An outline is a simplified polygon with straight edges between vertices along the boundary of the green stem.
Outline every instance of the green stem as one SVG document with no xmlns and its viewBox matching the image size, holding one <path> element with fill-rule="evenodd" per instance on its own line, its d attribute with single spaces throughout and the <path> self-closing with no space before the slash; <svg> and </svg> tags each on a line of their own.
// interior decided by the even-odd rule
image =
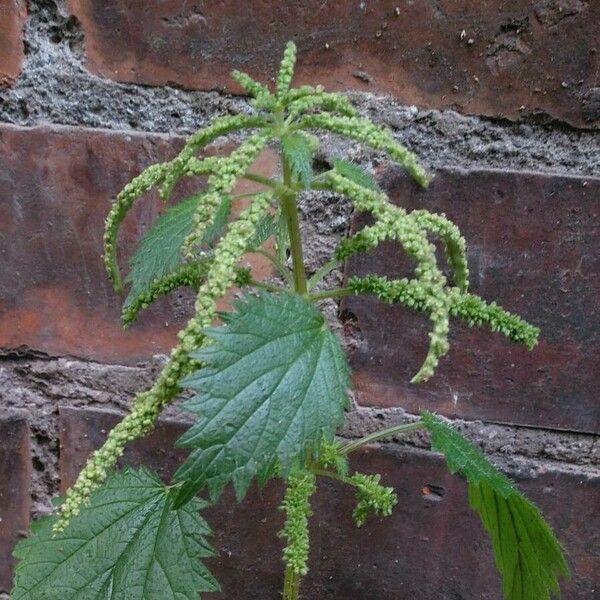
<svg viewBox="0 0 600 600">
<path fill-rule="evenodd" d="M 283 190 L 278 190 L 278 194 L 281 200 L 282 210 L 282 215 L 287 225 L 293 269 L 294 288 L 296 292 L 303 295 L 307 293 L 307 281 L 304 263 L 302 241 L 300 232 L 297 201 L 297 193 L 292 188 L 292 169 L 286 158 L 282 154 L 283 186 Z M 283 600 L 298 600 L 301 580 L 302 576 L 294 571 L 288 564 L 285 570 L 284 581 Z"/>
<path fill-rule="evenodd" d="M 246 172 L 243 176 L 243 178 L 260 184 L 274 189 L 278 187 L 279 183 L 267 177 L 257 174 L 250 172 Z"/>
<path fill-rule="evenodd" d="M 351 478 L 343 476 L 338 473 L 324 469 L 315 468 L 311 468 L 311 472 L 316 476 L 325 477 L 339 481 L 344 483 L 348 485 L 354 486 L 356 485 Z"/>
<path fill-rule="evenodd" d="M 294 288 L 296 292 L 302 295 L 307 294 L 307 283 L 304 263 L 302 243 L 300 232 L 297 202 L 297 192 L 286 190 L 279 195 L 282 203 L 282 209 L 287 225 L 289 235 L 291 256 L 292 258 L 294 282 Z M 285 188 L 292 188 L 292 175 L 291 166 L 284 156 L 283 158 L 283 180 Z"/>
<path fill-rule="evenodd" d="M 307 285 L 309 291 L 312 289 L 333 270 L 343 263 L 337 259 L 333 259 L 326 263 L 315 272 L 312 277 L 308 280 Z"/>
<path fill-rule="evenodd" d="M 284 582 L 284 587 L 283 591 L 282 600 L 298 600 L 299 596 L 299 591 L 301 576 L 288 566 L 285 571 Z"/>
<path fill-rule="evenodd" d="M 259 281 L 252 279 L 248 283 L 249 286 L 257 288 L 266 290 L 274 293 L 287 291 L 287 288 L 281 286 L 270 284 L 266 282 Z"/>
<path fill-rule="evenodd" d="M 319 292 L 310 294 L 309 299 L 313 301 L 317 301 L 330 298 L 339 298 L 355 294 L 351 289 L 347 288 L 336 288 L 338 289 L 326 290 Z"/>
<path fill-rule="evenodd" d="M 364 437 L 349 443 L 342 447 L 339 451 L 343 454 L 348 454 L 360 448 L 365 445 L 390 437 L 394 435 L 407 433 L 423 429 L 426 427 L 423 421 L 415 421 L 417 422 L 403 424 L 387 428 Z"/>
</svg>

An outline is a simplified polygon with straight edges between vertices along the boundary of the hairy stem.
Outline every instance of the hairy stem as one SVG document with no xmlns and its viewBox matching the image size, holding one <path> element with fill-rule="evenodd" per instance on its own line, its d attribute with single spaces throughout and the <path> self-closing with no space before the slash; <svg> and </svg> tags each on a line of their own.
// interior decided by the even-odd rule
<svg viewBox="0 0 600 600">
<path fill-rule="evenodd" d="M 280 197 L 282 204 L 282 209 L 287 225 L 289 236 L 294 278 L 294 288 L 296 292 L 302 295 L 307 294 L 307 284 L 303 253 L 302 242 L 300 232 L 296 192 L 286 191 Z M 288 161 L 283 156 L 283 179 L 285 188 L 291 188 L 292 182 L 292 171 Z"/>
<path fill-rule="evenodd" d="M 399 434 L 407 433 L 426 428 L 426 426 L 424 422 L 420 420 L 412 423 L 407 423 L 387 428 L 364 437 L 349 443 L 342 447 L 339 451 L 343 454 L 348 454 L 360 448 L 365 445 Z"/>
<path fill-rule="evenodd" d="M 280 196 L 282 204 L 282 213 L 287 225 L 293 269 L 294 289 L 298 294 L 307 294 L 307 281 L 304 263 L 302 241 L 300 232 L 297 202 L 297 192 L 292 191 L 292 169 L 286 158 L 282 155 L 283 175 L 283 182 L 285 190 Z M 283 600 L 298 600 L 302 575 L 296 572 L 288 562 L 286 566 L 284 577 Z"/>
</svg>

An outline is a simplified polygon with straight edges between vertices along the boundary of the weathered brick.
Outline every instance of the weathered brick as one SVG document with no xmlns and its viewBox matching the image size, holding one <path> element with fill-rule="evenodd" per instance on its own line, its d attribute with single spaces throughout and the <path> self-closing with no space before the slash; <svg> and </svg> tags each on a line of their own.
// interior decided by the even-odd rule
<svg viewBox="0 0 600 600">
<path fill-rule="evenodd" d="M 393 200 L 410 209 L 423 208 L 444 213 L 460 227 L 467 240 L 473 292 L 488 300 L 497 299 L 506 309 L 518 313 L 541 328 L 540 343 L 532 352 L 484 329 L 470 329 L 461 322 L 453 323 L 450 352 L 430 381 L 417 387 L 408 383 L 426 356 L 429 320 L 402 307 L 383 304 L 370 297 L 351 298 L 344 304 L 346 324 L 357 340 L 351 359 L 359 404 L 374 406 L 401 406 L 413 411 L 431 409 L 452 417 L 479 418 L 491 421 L 600 432 L 600 409 L 597 398 L 600 376 L 597 358 L 600 352 L 600 314 L 596 308 L 600 287 L 600 223 L 600 180 L 494 171 L 438 172 L 428 191 L 420 191 L 396 168 L 389 168 L 381 180 Z M 350 260 L 346 275 L 365 275 L 371 272 L 400 276 L 410 274 L 410 265 L 397 245 L 386 243 L 375 251 Z M 365 216 L 355 216 L 354 229 L 365 223 Z"/>
<path fill-rule="evenodd" d="M 307 598 L 347 598 L 388 600 L 452 598 L 502 600 L 500 581 L 494 567 L 489 544 L 476 516 L 469 510 L 464 481 L 448 473 L 440 458 L 425 452 L 407 452 L 391 445 L 369 448 L 355 455 L 352 464 L 359 471 L 384 473 L 384 483 L 395 487 L 400 499 L 393 516 L 386 519 L 373 519 L 357 531 L 351 517 L 354 504 L 353 493 L 336 482 L 322 481 L 314 502 L 315 515 L 312 520 L 311 570 L 303 588 Z M 282 516 L 277 510 L 283 490 L 272 482 L 262 492 L 253 487 L 242 504 L 236 504 L 230 489 L 206 515 L 215 532 L 214 543 L 221 555 L 210 563 L 224 589 L 215 598 L 279 599 L 282 574 L 281 543 L 276 536 L 282 525 Z M 570 600 L 589 600 L 599 586 L 600 560 L 595 550 L 600 519 L 600 481 L 577 476 L 551 472 L 519 478 L 519 485 L 542 509 L 564 544 L 574 571 L 573 580 L 563 585 L 564 597 Z M 107 429 L 118 420 L 115 414 L 104 411 L 62 408 L 61 413 L 61 471 L 63 488 L 71 484 L 87 455 L 102 442 Z M 151 437 L 135 444 L 126 454 L 124 462 L 145 463 L 166 477 L 177 465 L 182 454 L 172 452 L 172 443 L 185 429 L 185 424 L 161 423 Z"/>
<path fill-rule="evenodd" d="M 0 86 L 11 85 L 20 73 L 24 55 L 23 32 L 23 28 L 27 13 L 26 8 L 25 0 L 3 0 L 2 7 L 0 11 Z"/>
<path fill-rule="evenodd" d="M 156 85 L 175 84 L 193 88 L 234 90 L 227 74 L 233 68 L 242 68 L 263 79 L 272 77 L 286 40 L 294 38 L 301 50 L 298 81 L 321 83 L 341 89 L 351 88 L 390 93 L 406 103 L 436 108 L 450 108 L 469 113 L 517 119 L 528 114 L 548 115 L 582 127 L 597 125 L 599 116 L 585 108 L 590 89 L 598 86 L 597 78 L 600 29 L 600 6 L 597 2 L 550 0 L 481 3 L 448 0 L 405 3 L 389 0 L 378 2 L 276 2 L 263 0 L 242 11 L 235 0 L 189 2 L 182 0 L 167 0 L 151 7 L 143 0 L 118 0 L 114 2 L 71 0 L 71 10 L 81 20 L 86 37 L 87 63 L 90 71 L 116 80 Z"/>
<path fill-rule="evenodd" d="M 25 414 L 19 411 L 5 412 L 0 417 L 0 481 L 0 592 L 10 590 L 13 564 L 12 551 L 15 544 L 25 533 L 29 524 L 30 502 L 31 465 L 29 428 Z"/>
<path fill-rule="evenodd" d="M 120 325 L 120 309 L 123 299 L 114 293 L 104 271 L 102 259 L 102 234 L 111 200 L 129 180 L 149 164 L 174 156 L 182 143 L 181 138 L 95 131 L 73 128 L 26 128 L 0 126 L 0 191 L 3 201 L 0 207 L 0 263 L 11 267 L 0 270 L 0 348 L 28 347 L 54 355 L 72 355 L 109 362 L 132 363 L 169 350 L 176 341 L 176 333 L 189 316 L 189 294 L 179 292 L 159 301 L 141 315 L 138 322 L 125 332 Z M 147 198 L 139 202 L 125 221 L 121 236 L 122 258 L 130 255 L 138 238 L 149 226 L 161 208 L 155 194 Z M 267 153 L 261 157 L 259 168 L 267 174 L 274 168 L 274 155 Z M 251 263 L 263 274 L 269 273 L 265 259 L 260 257 Z M 181 186 L 178 196 L 197 188 L 198 180 Z"/>
</svg>

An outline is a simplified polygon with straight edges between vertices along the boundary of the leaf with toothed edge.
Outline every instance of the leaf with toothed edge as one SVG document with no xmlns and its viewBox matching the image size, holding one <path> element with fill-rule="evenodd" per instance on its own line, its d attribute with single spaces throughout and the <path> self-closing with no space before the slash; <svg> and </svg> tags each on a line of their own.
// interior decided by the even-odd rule
<svg viewBox="0 0 600 600">
<path fill-rule="evenodd" d="M 247 295 L 235 303 L 233 312 L 222 315 L 224 326 L 206 330 L 212 343 L 191 355 L 206 366 L 183 380 L 181 385 L 198 390 L 201 394 L 187 403 L 187 409 L 198 415 L 199 420 L 178 441 L 178 446 L 192 448 L 191 455 L 174 476 L 181 486 L 176 502 L 176 507 L 206 487 L 214 501 L 226 484 L 232 480 L 238 499 L 243 498 L 254 475 L 262 483 L 271 476 L 278 463 L 285 475 L 298 459 L 302 461 L 308 453 L 317 454 L 324 440 L 332 440 L 336 429 L 341 423 L 348 399 L 349 373 L 344 354 L 337 338 L 327 327 L 323 315 L 308 301 L 296 294 L 274 294 L 263 292 L 256 296 Z"/>
<path fill-rule="evenodd" d="M 272 236 L 278 232 L 279 226 L 278 220 L 272 215 L 266 215 L 258 222 L 254 235 L 247 245 L 249 249 L 254 249 L 258 248 Z"/>
<path fill-rule="evenodd" d="M 303 186 L 309 187 L 313 175 L 312 163 L 313 159 L 312 152 L 309 140 L 302 133 L 287 133 L 281 137 L 281 145 L 283 154 L 290 166 L 294 174 Z"/>
<path fill-rule="evenodd" d="M 200 560 L 214 556 L 214 551 L 205 540 L 211 531 L 198 512 L 207 505 L 203 500 L 195 499 L 179 510 L 173 510 L 172 494 L 156 476 L 148 471 L 127 469 L 109 477 L 106 483 L 93 493 L 89 505 L 73 518 L 64 532 L 53 535 L 53 526 L 57 517 L 47 517 L 33 523 L 31 537 L 19 543 L 13 554 L 18 558 L 11 600 L 198 600 L 200 593 L 219 591 L 219 585 Z"/>
<path fill-rule="evenodd" d="M 467 478 L 470 507 L 478 513 L 491 540 L 497 567 L 503 579 L 504 597 L 508 600 L 549 600 L 553 595 L 560 596 L 558 576 L 568 577 L 569 569 L 558 541 L 537 507 L 524 497 L 506 476 L 493 466 L 477 448 L 457 431 L 437 416 L 427 412 L 421 416 L 425 425 L 432 435 L 432 448 L 443 453 L 451 473 L 459 472 Z"/>
<path fill-rule="evenodd" d="M 334 168 L 339 174 L 357 184 L 367 189 L 375 191 L 381 191 L 374 177 L 367 171 L 358 165 L 354 163 L 341 159 L 334 159 Z"/>
<path fill-rule="evenodd" d="M 193 227 L 193 216 L 202 198 L 202 194 L 198 194 L 166 210 L 164 214 L 156 220 L 155 224 L 140 240 L 136 250 L 130 261 L 130 271 L 127 277 L 127 281 L 132 284 L 124 306 L 129 306 L 139 297 L 150 290 L 154 283 L 175 272 L 185 262 L 180 249 Z M 203 238 L 203 244 L 210 246 L 223 234 L 231 211 L 232 198 L 225 196 Z"/>
</svg>

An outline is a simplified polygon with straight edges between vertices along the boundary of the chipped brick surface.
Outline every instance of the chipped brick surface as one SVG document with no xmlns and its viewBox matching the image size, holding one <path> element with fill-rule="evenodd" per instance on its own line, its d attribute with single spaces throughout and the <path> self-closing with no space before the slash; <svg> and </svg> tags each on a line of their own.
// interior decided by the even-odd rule
<svg viewBox="0 0 600 600">
<path fill-rule="evenodd" d="M 3 0 L 0 10 L 0 86 L 11 85 L 20 73 L 24 55 L 23 28 L 27 12 L 25 4 L 25 0 Z"/>
<path fill-rule="evenodd" d="M 449 474 L 439 457 L 426 452 L 405 452 L 392 445 L 367 448 L 354 456 L 353 465 L 358 471 L 383 473 L 384 482 L 395 487 L 400 499 L 392 518 L 372 519 L 361 529 L 356 529 L 351 518 L 354 502 L 353 492 L 335 482 L 321 481 L 314 503 L 315 514 L 311 523 L 311 570 L 302 589 L 307 598 L 349 598 L 386 600 L 458 598 L 502 599 L 500 579 L 495 570 L 489 544 L 476 516 L 469 510 L 465 482 Z M 263 491 L 252 488 L 243 504 L 236 504 L 230 489 L 206 515 L 215 532 L 214 543 L 221 555 L 209 562 L 224 589 L 215 598 L 278 599 L 280 592 L 283 565 L 280 561 L 281 542 L 276 536 L 282 525 L 282 515 L 277 511 L 282 492 L 279 485 L 269 484 Z M 596 533 L 600 525 L 600 480 L 556 472 L 540 470 L 536 472 L 526 471 L 517 478 L 520 486 L 541 508 L 564 544 L 574 571 L 573 580 L 563 586 L 564 597 L 570 600 L 589 600 L 599 584 L 600 561 L 594 550 Z M 73 482 L 87 455 L 102 443 L 108 429 L 119 419 L 110 411 L 62 408 L 61 413 L 61 469 L 63 489 Z M 127 451 L 123 463 L 149 465 L 167 479 L 184 455 L 171 450 L 173 442 L 187 427 L 184 423 L 162 422 L 148 439 L 137 442 Z"/>
<path fill-rule="evenodd" d="M 13 411 L 0 413 L 0 494 L 0 592 L 10 590 L 13 564 L 12 551 L 15 544 L 26 532 L 29 524 L 31 467 L 32 463 L 30 452 L 29 429 L 26 415 L 21 411 Z"/>
<path fill-rule="evenodd" d="M 28 348 L 54 355 L 69 355 L 109 362 L 131 364 L 168 350 L 176 343 L 176 333 L 190 316 L 189 295 L 186 291 L 173 293 L 142 313 L 137 323 L 125 332 L 121 326 L 120 314 L 123 298 L 114 293 L 105 273 L 102 258 L 102 239 L 104 223 L 111 201 L 125 184 L 149 164 L 173 157 L 181 146 L 181 138 L 50 127 L 23 128 L 0 126 L 0 190 L 3 200 L 0 206 L 0 264 L 12 266 L 0 272 L 0 348 Z M 161 209 L 156 196 L 151 194 L 138 202 L 124 223 L 120 239 L 122 259 L 130 255 L 138 238 L 150 225 Z M 260 168 L 268 173 L 274 159 L 268 154 L 262 156 Z M 196 180 L 195 186 L 185 183 L 177 193 L 179 197 L 199 186 Z M 251 263 L 264 274 L 269 272 L 264 259 Z"/>
<path fill-rule="evenodd" d="M 531 352 L 506 340 L 503 336 L 457 322 L 452 325 L 450 354 L 442 360 L 435 377 L 425 384 L 414 386 L 408 383 L 427 353 L 428 318 L 398 306 L 385 305 L 370 297 L 349 298 L 344 305 L 346 326 L 355 337 L 351 360 L 359 404 L 384 407 L 400 406 L 414 412 L 428 408 L 452 417 L 477 418 L 492 421 L 599 433 L 600 417 L 597 392 L 600 381 L 600 314 L 595 308 L 600 289 L 597 275 L 600 271 L 600 180 L 496 171 L 440 171 L 427 191 L 418 190 L 397 168 L 389 168 L 381 179 L 392 199 L 406 207 L 443 212 L 459 226 L 468 241 L 472 291 L 519 314 L 541 328 L 540 344 Z M 403 277 L 411 272 L 398 246 L 387 242 L 375 251 L 350 260 L 346 275 L 365 275 L 371 272 Z M 355 216 L 354 229 L 367 222 L 365 216 Z"/>
<path fill-rule="evenodd" d="M 71 0 L 70 8 L 81 22 L 85 33 L 88 68 L 93 72 L 114 80 L 155 85 L 179 85 L 190 88 L 232 90 L 229 73 L 233 68 L 242 68 L 263 79 L 271 77 L 286 40 L 294 39 L 302 52 L 297 76 L 301 82 L 322 83 L 341 89 L 355 89 L 390 93 L 403 102 L 434 108 L 453 108 L 462 112 L 517 119 L 530 114 L 549 116 L 583 127 L 598 125 L 598 115 L 589 109 L 589 93 L 598 86 L 600 4 L 581 0 L 549 0 L 481 3 L 448 0 L 405 3 L 389 0 L 378 2 L 324 2 L 312 0 L 290 3 L 258 0 L 242 11 L 234 0 L 200 1 L 169 0 L 153 6 L 142 0 L 91 1 Z"/>
</svg>

